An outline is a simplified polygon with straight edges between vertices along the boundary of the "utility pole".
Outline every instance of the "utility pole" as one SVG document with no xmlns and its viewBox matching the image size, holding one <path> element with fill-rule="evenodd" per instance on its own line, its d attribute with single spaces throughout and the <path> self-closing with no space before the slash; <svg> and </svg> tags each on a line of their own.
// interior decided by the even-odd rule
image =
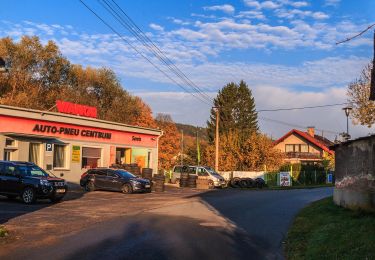
<svg viewBox="0 0 375 260">
<path fill-rule="evenodd" d="M 181 166 L 183 166 L 183 158 L 184 146 L 183 142 L 184 144 L 184 134 L 182 129 L 181 131 L 181 150 L 180 154 L 181 152 L 180 158 L 181 162 Z"/>
<path fill-rule="evenodd" d="M 212 108 L 215 109 L 216 113 L 216 126 L 215 143 L 215 171 L 218 172 L 219 170 L 219 108 L 217 107 Z"/>
</svg>

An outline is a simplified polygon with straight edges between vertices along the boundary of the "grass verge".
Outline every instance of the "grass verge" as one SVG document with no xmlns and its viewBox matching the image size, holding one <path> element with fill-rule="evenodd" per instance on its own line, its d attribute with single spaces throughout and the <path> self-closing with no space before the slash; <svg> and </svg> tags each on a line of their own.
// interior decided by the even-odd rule
<svg viewBox="0 0 375 260">
<path fill-rule="evenodd" d="M 312 189 L 317 188 L 330 187 L 334 187 L 334 185 L 332 184 L 322 184 L 318 185 L 310 185 L 302 186 L 304 185 L 294 186 L 285 187 L 281 186 L 269 186 L 268 189 L 277 190 L 283 190 L 300 189 Z"/>
<path fill-rule="evenodd" d="M 305 208 L 297 215 L 291 228 L 288 233 L 286 244 L 285 253 L 287 259 L 375 259 L 375 214 L 358 211 L 352 211 L 336 206 L 331 197 L 313 203 L 309 206 Z"/>
<path fill-rule="evenodd" d="M 0 238 L 8 236 L 8 233 L 6 229 L 2 226 L 0 226 Z"/>
</svg>

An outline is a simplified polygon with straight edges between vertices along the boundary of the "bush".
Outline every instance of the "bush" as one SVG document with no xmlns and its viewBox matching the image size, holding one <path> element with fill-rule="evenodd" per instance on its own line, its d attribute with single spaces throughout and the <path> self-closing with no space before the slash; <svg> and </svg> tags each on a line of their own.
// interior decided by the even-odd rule
<svg viewBox="0 0 375 260">
<path fill-rule="evenodd" d="M 8 235 L 8 231 L 2 226 L 0 226 L 0 237 L 6 237 Z"/>
</svg>

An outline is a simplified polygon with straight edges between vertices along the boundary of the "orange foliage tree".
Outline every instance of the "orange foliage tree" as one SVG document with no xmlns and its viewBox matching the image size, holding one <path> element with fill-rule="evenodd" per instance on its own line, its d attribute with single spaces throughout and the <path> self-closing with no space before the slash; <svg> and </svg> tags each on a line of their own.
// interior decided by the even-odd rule
<svg viewBox="0 0 375 260">
<path fill-rule="evenodd" d="M 276 170 L 281 166 L 283 157 L 282 153 L 274 148 L 273 145 L 272 140 L 265 135 L 254 132 L 249 135 L 244 141 L 241 141 L 242 137 L 238 131 L 233 131 L 233 130 L 220 137 L 219 152 L 219 170 L 224 171 L 232 171 L 237 170 L 250 171 L 265 170 L 263 169 L 272 170 Z M 205 151 L 205 157 L 208 165 L 213 166 L 215 162 L 215 145 L 209 145 Z"/>
<path fill-rule="evenodd" d="M 98 117 L 102 119 L 146 127 L 156 127 L 151 110 L 139 97 L 131 96 L 121 85 L 116 75 L 110 68 L 94 68 L 71 64 L 61 53 L 57 45 L 51 40 L 44 46 L 37 37 L 28 37 L 24 36 L 17 44 L 10 37 L 0 39 L 0 57 L 4 58 L 10 66 L 9 72 L 0 74 L 0 104 L 45 110 L 54 106 L 56 100 L 60 99 L 86 105 L 96 106 L 98 110 Z"/>
<path fill-rule="evenodd" d="M 163 136 L 159 140 L 159 169 L 170 170 L 176 162 L 176 158 L 178 157 L 180 144 L 180 135 L 175 124 L 172 119 L 170 115 L 158 114 L 155 119 L 157 125 L 163 132 Z"/>
</svg>

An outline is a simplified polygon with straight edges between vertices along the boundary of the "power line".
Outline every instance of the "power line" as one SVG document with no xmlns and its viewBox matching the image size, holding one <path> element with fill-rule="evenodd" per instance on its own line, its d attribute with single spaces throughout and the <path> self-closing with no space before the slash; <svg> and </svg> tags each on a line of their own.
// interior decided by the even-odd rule
<svg viewBox="0 0 375 260">
<path fill-rule="evenodd" d="M 313 106 L 297 107 L 287 108 L 269 109 L 258 110 L 255 112 L 274 112 L 283 111 L 298 110 L 309 109 L 320 108 L 329 107 L 345 105 L 349 104 L 351 103 L 340 103 L 336 104 L 332 104 L 322 105 Z"/>
<path fill-rule="evenodd" d="M 171 61 L 159 47 L 155 44 L 125 12 L 116 2 L 115 0 L 111 0 L 117 8 L 124 16 L 123 18 L 119 13 L 115 11 L 115 7 L 108 2 L 110 1 L 104 0 L 98 0 L 102 5 L 109 12 L 114 16 L 117 16 L 120 20 L 117 19 L 122 25 L 126 27 L 128 31 L 129 31 L 146 47 L 160 60 L 174 73 L 187 84 L 190 86 L 211 102 L 212 102 L 211 98 L 205 93 L 189 78 Z M 106 8 L 102 3 L 103 1 L 108 8 Z M 108 10 L 110 7 L 111 11 Z"/>
<path fill-rule="evenodd" d="M 360 36 L 370 29 L 375 26 L 375 23 L 369 26 L 364 30 L 357 34 L 351 37 L 347 38 L 344 40 L 337 42 L 336 41 L 336 45 L 340 45 L 339 44 L 347 42 L 351 40 Z"/>
<path fill-rule="evenodd" d="M 270 119 L 272 118 L 261 117 L 257 117 L 261 120 L 262 120 L 279 124 L 285 125 L 291 127 L 300 129 L 304 129 L 304 130 L 308 127 L 299 125 L 286 122 L 280 120 Z M 326 133 L 329 133 L 337 135 L 341 133 L 333 131 L 329 130 L 325 130 L 325 129 L 314 128 L 318 131 L 322 131 Z"/>
<path fill-rule="evenodd" d="M 193 95 L 195 94 L 191 92 L 186 88 L 167 74 L 166 72 L 161 69 L 153 62 L 146 56 L 139 51 L 136 47 L 125 38 L 115 29 L 100 16 L 82 0 L 78 0 L 91 12 L 104 24 L 112 31 L 116 34 L 127 44 L 142 57 L 145 59 L 154 67 L 165 76 L 176 84 L 185 91 L 209 106 L 211 106 L 210 102 L 209 104 L 205 99 L 203 99 L 199 96 Z"/>
</svg>

